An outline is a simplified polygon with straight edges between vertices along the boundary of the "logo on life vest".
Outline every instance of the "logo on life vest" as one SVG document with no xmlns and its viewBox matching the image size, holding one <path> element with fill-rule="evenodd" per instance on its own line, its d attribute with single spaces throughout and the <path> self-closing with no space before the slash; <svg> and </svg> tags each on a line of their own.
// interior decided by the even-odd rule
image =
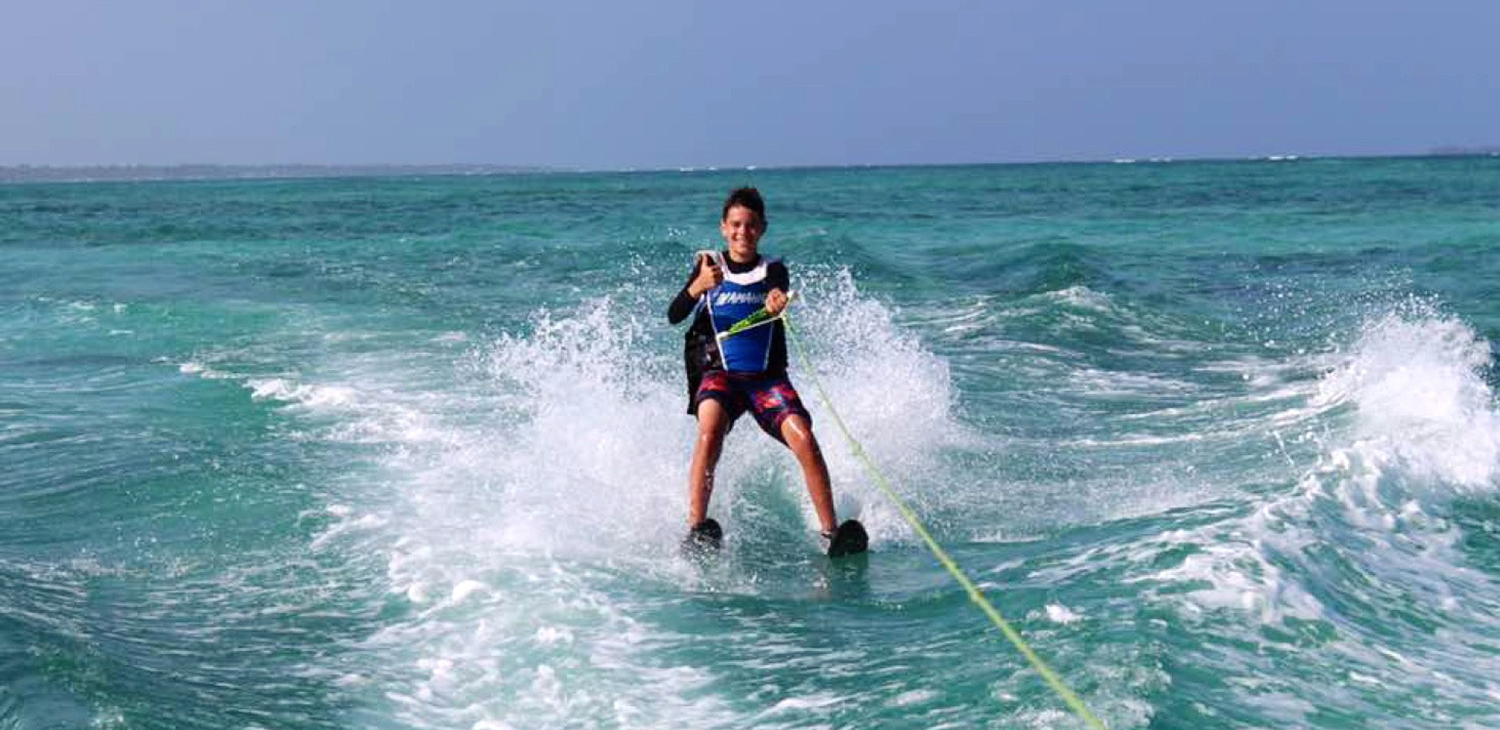
<svg viewBox="0 0 1500 730">
<path fill-rule="evenodd" d="M 764 292 L 750 292 L 740 291 L 738 292 L 723 292 L 719 293 L 714 297 L 713 302 L 714 306 L 721 306 L 737 304 L 760 304 L 764 302 L 766 295 Z"/>
</svg>

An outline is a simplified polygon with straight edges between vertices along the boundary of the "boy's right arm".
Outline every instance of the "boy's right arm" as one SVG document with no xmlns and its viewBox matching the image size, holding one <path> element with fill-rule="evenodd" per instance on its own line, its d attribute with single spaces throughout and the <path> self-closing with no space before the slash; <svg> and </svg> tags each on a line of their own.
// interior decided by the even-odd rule
<svg viewBox="0 0 1500 730">
<path fill-rule="evenodd" d="M 689 314 L 701 296 L 722 283 L 724 276 L 721 260 L 714 252 L 700 252 L 695 258 L 694 270 L 687 284 L 674 300 L 669 309 L 669 321 L 674 324 L 679 322 Z"/>
</svg>

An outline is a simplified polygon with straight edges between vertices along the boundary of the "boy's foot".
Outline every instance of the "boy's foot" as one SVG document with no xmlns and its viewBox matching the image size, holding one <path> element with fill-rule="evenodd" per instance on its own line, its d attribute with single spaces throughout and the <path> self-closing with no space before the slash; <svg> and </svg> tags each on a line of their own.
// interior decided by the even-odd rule
<svg viewBox="0 0 1500 730">
<path fill-rule="evenodd" d="M 692 527 L 682 541 L 682 549 L 685 553 L 698 554 L 719 550 L 722 540 L 722 529 L 715 519 L 708 518 Z"/>
<path fill-rule="evenodd" d="M 827 553 L 829 557 L 839 557 L 861 553 L 866 551 L 868 547 L 868 535 L 861 523 L 856 520 L 850 519 L 840 524 L 836 530 L 831 533 L 826 532 L 822 534 L 827 543 Z"/>
</svg>

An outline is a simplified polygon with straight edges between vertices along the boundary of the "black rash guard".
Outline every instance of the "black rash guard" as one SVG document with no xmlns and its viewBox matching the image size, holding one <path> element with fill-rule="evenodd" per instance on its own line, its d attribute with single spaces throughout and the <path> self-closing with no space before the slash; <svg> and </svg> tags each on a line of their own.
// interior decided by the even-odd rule
<svg viewBox="0 0 1500 730">
<path fill-rule="evenodd" d="M 696 261 L 688 280 L 670 304 L 667 312 L 669 323 L 678 324 L 696 311 L 694 319 L 684 336 L 684 359 L 688 393 L 688 413 L 696 414 L 696 393 L 703 374 L 710 371 L 723 369 L 706 308 L 698 307 L 699 301 L 688 293 L 688 288 L 700 271 L 702 260 L 700 256 Z M 778 375 L 786 372 L 787 356 L 784 324 L 778 321 L 773 324 L 772 342 L 766 371 L 766 375 Z M 772 289 L 789 290 L 789 273 L 785 264 L 778 260 L 767 265 L 766 281 Z M 760 263 L 760 256 L 748 264 L 738 264 L 731 259 L 727 251 L 722 253 L 724 264 L 731 273 L 743 273 L 753 269 Z"/>
</svg>

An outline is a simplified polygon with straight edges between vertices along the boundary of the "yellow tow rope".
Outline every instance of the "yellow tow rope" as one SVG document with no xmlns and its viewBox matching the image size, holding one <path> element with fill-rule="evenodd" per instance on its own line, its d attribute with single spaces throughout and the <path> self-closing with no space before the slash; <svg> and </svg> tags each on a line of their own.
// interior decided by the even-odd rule
<svg viewBox="0 0 1500 730">
<path fill-rule="evenodd" d="M 867 454 L 861 444 L 854 438 L 834 407 L 793 329 L 790 316 L 784 312 L 781 318 L 803 366 L 807 371 L 823 404 L 827 409 L 857 458 L 862 462 L 872 479 L 938 560 L 964 589 L 969 597 L 1023 656 L 1071 710 L 1089 726 L 1098 730 L 1107 730 L 1105 724 L 1092 713 L 1077 694 L 1064 683 L 1058 674 L 1045 663 L 966 575 L 948 553 L 938 544 L 910 506 L 895 491 Z"/>
</svg>

